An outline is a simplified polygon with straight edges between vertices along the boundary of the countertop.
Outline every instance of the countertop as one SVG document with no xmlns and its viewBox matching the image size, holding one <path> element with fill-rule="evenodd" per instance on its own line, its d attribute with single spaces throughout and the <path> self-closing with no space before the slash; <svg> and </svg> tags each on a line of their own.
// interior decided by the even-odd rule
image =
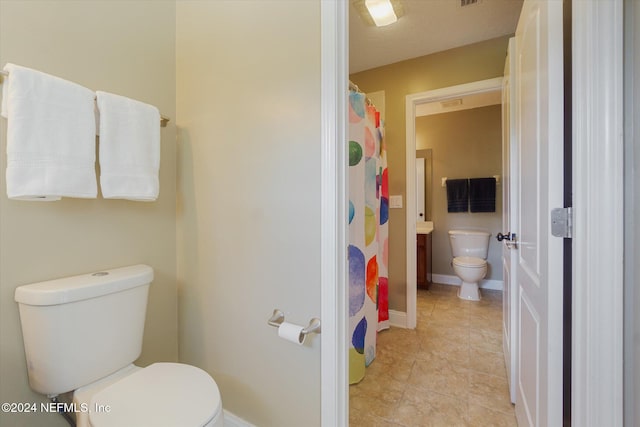
<svg viewBox="0 0 640 427">
<path fill-rule="evenodd" d="M 433 222 L 431 221 L 420 221 L 416 223 L 416 230 L 417 234 L 431 234 L 433 230 Z"/>
</svg>

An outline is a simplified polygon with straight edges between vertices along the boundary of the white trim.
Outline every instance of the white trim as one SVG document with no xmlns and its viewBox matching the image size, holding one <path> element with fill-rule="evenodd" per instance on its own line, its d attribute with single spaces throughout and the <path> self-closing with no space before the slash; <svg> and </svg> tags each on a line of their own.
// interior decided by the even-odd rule
<svg viewBox="0 0 640 427">
<path fill-rule="evenodd" d="M 640 281 L 640 219 L 637 214 L 640 210 L 640 62 L 640 3 L 633 0 L 624 1 L 624 14 L 625 26 L 624 43 L 625 79 L 624 83 L 625 103 L 624 121 L 625 125 L 625 224 L 624 295 L 625 306 L 624 333 L 624 420 L 627 426 L 640 426 L 640 408 L 637 404 L 640 399 L 640 349 L 637 338 L 640 334 L 640 289 L 637 285 Z"/>
<path fill-rule="evenodd" d="M 436 274 L 432 274 L 432 282 L 437 284 L 448 285 L 458 286 L 461 284 L 461 280 L 456 276 L 452 275 Z"/>
<path fill-rule="evenodd" d="M 423 103 L 435 102 L 467 95 L 476 94 L 498 90 L 502 90 L 502 77 L 448 87 L 412 94 L 406 95 L 406 166 L 406 219 L 406 286 L 407 328 L 413 329 L 416 325 L 416 305 L 417 279 L 415 274 L 417 266 L 415 242 L 416 238 L 416 201 L 414 196 L 416 189 L 415 181 L 416 177 L 415 167 L 407 167 L 415 163 L 416 142 L 415 137 L 415 126 L 416 106 Z"/>
<path fill-rule="evenodd" d="M 461 285 L 461 279 L 454 275 L 432 274 L 432 282 L 434 283 L 446 285 L 459 286 Z M 503 291 L 503 280 L 487 279 L 481 281 L 479 287 L 483 289 L 496 290 Z"/>
<path fill-rule="evenodd" d="M 573 181 L 574 209 L 572 393 L 572 424 L 579 426 L 623 425 L 623 201 L 623 42 L 623 1 L 619 0 L 605 2 L 573 0 Z"/>
<path fill-rule="evenodd" d="M 396 327 L 403 328 L 407 328 L 407 317 L 406 312 L 404 312 L 393 310 L 389 310 L 389 322 L 391 326 Z"/>
<path fill-rule="evenodd" d="M 347 354 L 348 316 L 347 259 L 346 252 L 348 243 L 346 231 L 347 217 L 346 201 L 347 197 L 347 145 L 346 122 L 347 118 L 346 101 L 348 75 L 347 62 L 348 11 L 346 2 L 334 1 L 321 1 L 321 176 L 321 258 L 320 263 L 321 285 L 321 315 L 322 323 L 321 346 L 321 426 L 326 427 L 348 427 L 348 375 Z"/>
<path fill-rule="evenodd" d="M 224 416 L 224 427 L 254 427 L 256 426 L 246 421 L 234 414 L 225 409 L 223 410 Z"/>
</svg>

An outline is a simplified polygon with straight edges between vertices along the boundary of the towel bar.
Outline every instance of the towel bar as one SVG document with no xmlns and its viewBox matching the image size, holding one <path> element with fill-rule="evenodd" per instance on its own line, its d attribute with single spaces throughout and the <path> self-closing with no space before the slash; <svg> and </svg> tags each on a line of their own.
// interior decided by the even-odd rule
<svg viewBox="0 0 640 427">
<path fill-rule="evenodd" d="M 441 185 L 443 188 L 446 187 L 446 182 L 448 178 L 446 177 L 442 177 L 441 180 Z M 500 183 L 500 175 L 493 175 L 493 177 L 496 181 L 496 185 L 499 185 Z"/>
<path fill-rule="evenodd" d="M 160 126 L 165 128 L 170 120 L 169 118 L 163 115 L 161 115 L 160 122 Z M 9 73 L 6 71 L 1 71 L 0 69 L 0 83 L 2 83 L 4 79 L 9 77 Z"/>
</svg>

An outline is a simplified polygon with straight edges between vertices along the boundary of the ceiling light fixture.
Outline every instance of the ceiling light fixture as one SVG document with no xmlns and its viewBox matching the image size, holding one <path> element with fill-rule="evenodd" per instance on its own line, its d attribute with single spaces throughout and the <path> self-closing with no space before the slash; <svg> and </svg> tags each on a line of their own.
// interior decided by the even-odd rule
<svg viewBox="0 0 640 427">
<path fill-rule="evenodd" d="M 365 0 L 365 5 L 368 11 L 376 26 L 385 26 L 393 23 L 397 21 L 397 18 L 390 0 Z"/>
<path fill-rule="evenodd" d="M 364 22 L 369 25 L 374 25 L 379 27 L 389 25 L 397 21 L 403 14 L 404 10 L 399 0 L 353 0 L 353 5 Z"/>
</svg>

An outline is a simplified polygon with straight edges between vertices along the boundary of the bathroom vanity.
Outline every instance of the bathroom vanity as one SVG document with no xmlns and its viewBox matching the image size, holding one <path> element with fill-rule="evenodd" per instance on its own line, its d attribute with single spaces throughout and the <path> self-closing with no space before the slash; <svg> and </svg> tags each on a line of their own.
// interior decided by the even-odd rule
<svg viewBox="0 0 640 427">
<path fill-rule="evenodd" d="M 431 261 L 432 257 L 432 240 L 433 222 L 418 222 L 416 227 L 417 237 L 417 284 L 418 288 L 428 289 L 431 284 L 432 276 L 432 265 Z"/>
</svg>

